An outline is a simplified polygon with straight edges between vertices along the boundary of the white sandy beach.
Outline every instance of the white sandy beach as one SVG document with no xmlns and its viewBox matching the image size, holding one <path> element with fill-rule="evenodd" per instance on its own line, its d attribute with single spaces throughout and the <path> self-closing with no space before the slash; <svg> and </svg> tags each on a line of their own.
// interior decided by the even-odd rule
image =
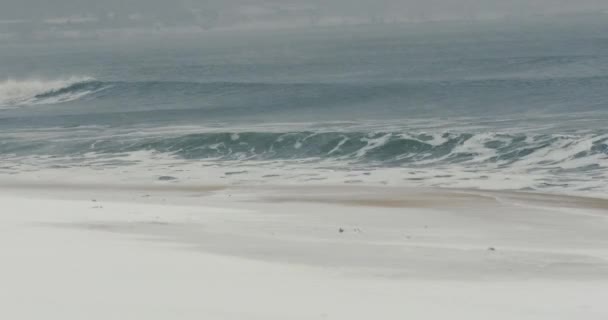
<svg viewBox="0 0 608 320">
<path fill-rule="evenodd" d="M 234 187 L 159 185 L 150 188 L 134 185 L 70 185 L 10 182 L 0 186 L 1 211 L 0 216 L 0 319 L 437 319 L 608 319 L 608 201 L 529 194 L 447 190 L 357 187 Z"/>
</svg>

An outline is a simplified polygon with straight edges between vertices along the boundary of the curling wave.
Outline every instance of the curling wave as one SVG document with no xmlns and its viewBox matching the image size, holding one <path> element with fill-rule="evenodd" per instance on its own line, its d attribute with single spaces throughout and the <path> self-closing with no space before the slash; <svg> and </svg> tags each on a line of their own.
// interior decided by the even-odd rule
<svg viewBox="0 0 608 320">
<path fill-rule="evenodd" d="M 417 167 L 460 164 L 492 168 L 521 167 L 527 169 L 548 168 L 558 170 L 608 170 L 608 131 L 596 130 L 592 132 L 566 134 L 516 133 L 459 133 L 451 132 L 427 133 L 399 131 L 388 132 L 330 131 L 245 132 L 209 132 L 185 134 L 163 135 L 132 133 L 114 133 L 104 137 L 94 132 L 87 136 L 81 134 L 68 137 L 60 134 L 61 139 L 50 150 L 46 144 L 49 134 L 42 134 L 39 139 L 0 139 L 0 154 L 70 156 L 92 153 L 103 154 L 122 154 L 141 151 L 150 151 L 190 160 L 210 160 L 221 161 L 312 160 L 318 161 L 333 160 L 369 166 L 396 167 Z"/>
<path fill-rule="evenodd" d="M 136 166 L 141 163 L 145 170 L 175 171 L 175 166 L 197 167 L 202 164 L 229 168 L 227 172 L 247 172 L 251 174 L 230 175 L 231 179 L 259 179 L 272 182 L 293 176 L 292 172 L 299 172 L 302 176 L 335 181 L 363 181 L 383 183 L 387 181 L 397 184 L 469 188 L 538 190 L 574 194 L 593 192 L 600 194 L 608 192 L 608 133 L 605 129 L 588 130 L 566 134 L 523 132 L 517 133 L 484 132 L 332 131 L 238 131 L 176 132 L 172 129 L 149 132 L 138 130 L 116 131 L 110 128 L 65 128 L 0 137 L 0 158 L 7 163 L 15 163 L 15 168 L 34 160 L 36 167 L 63 168 L 88 166 L 106 169 L 110 167 Z M 54 143 L 48 144 L 49 137 L 53 137 Z"/>
<path fill-rule="evenodd" d="M 170 138 L 150 138 L 120 146 L 110 144 L 106 150 L 101 143 L 96 146 L 106 152 L 126 152 L 144 150 L 173 154 L 180 157 L 190 159 L 245 160 L 331 159 L 385 166 L 419 166 L 462 163 L 482 165 L 507 166 L 521 165 L 535 167 L 542 166 L 558 169 L 595 168 L 603 166 L 608 170 L 608 133 L 602 132 L 580 135 L 476 133 L 441 133 L 437 134 L 396 132 L 286 132 L 282 133 L 248 132 L 239 133 L 209 133 L 193 134 Z"/>
<path fill-rule="evenodd" d="M 6 109 L 29 105 L 54 104 L 67 102 L 77 100 L 105 88 L 104 84 L 90 77 L 69 77 L 69 78 L 50 80 L 20 80 L 10 79 L 0 82 L 0 108 Z"/>
<path fill-rule="evenodd" d="M 7 108 L 29 105 L 55 104 L 73 101 L 86 97 L 100 112 L 122 112 L 160 110 L 216 110 L 214 114 L 203 114 L 203 118 L 228 115 L 232 118 L 258 115 L 264 112 L 278 112 L 285 115 L 295 112 L 306 115 L 318 111 L 329 114 L 356 113 L 366 118 L 374 108 L 373 115 L 407 117 L 413 114 L 428 117 L 450 114 L 465 116 L 516 114 L 533 110 L 549 113 L 570 113 L 575 105 L 577 112 L 605 110 L 602 93 L 608 84 L 608 76 L 583 76 L 554 79 L 498 78 L 448 80 L 423 79 L 392 82 L 264 82 L 196 81 L 177 81 L 169 80 L 147 81 L 100 81 L 86 77 L 75 77 L 50 81 L 32 80 L 23 81 L 9 80 L 0 83 L 0 107 Z"/>
</svg>

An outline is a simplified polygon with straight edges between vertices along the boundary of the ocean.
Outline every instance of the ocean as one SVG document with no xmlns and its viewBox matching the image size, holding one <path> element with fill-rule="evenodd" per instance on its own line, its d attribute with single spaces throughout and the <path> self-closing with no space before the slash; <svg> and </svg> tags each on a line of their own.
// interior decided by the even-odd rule
<svg viewBox="0 0 608 320">
<path fill-rule="evenodd" d="M 227 31 L 154 38 L 129 38 L 76 41 L 5 42 L 0 49 L 0 174 L 27 178 L 50 177 L 63 180 L 113 178 L 128 182 L 253 185 L 311 184 L 433 187 L 528 191 L 606 197 L 608 190 L 608 21 L 585 19 L 575 21 L 454 23 L 318 28 L 299 30 L 231 32 Z"/>
</svg>

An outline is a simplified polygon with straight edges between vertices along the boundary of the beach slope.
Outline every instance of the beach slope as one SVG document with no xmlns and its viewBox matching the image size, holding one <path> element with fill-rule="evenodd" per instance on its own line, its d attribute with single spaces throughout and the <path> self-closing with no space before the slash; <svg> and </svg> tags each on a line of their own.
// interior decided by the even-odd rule
<svg viewBox="0 0 608 320">
<path fill-rule="evenodd" d="M 156 185 L 152 187 L 135 186 L 25 184 L 0 186 L 0 284 L 0 318 L 9 319 L 441 319 L 608 319 L 608 206 L 606 200 L 517 193 L 454 190 L 354 187 L 241 187 Z"/>
</svg>

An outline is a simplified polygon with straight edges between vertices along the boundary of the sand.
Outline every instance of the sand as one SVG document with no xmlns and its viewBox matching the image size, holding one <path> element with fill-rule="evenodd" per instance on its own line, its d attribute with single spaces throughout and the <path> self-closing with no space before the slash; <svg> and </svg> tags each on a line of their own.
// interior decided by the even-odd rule
<svg viewBox="0 0 608 320">
<path fill-rule="evenodd" d="M 519 193 L 373 187 L 269 187 L 181 186 L 162 184 L 151 186 L 92 184 L 0 183 L 0 286 L 0 319 L 417 319 L 608 319 L 608 212 L 604 200 Z"/>
</svg>

